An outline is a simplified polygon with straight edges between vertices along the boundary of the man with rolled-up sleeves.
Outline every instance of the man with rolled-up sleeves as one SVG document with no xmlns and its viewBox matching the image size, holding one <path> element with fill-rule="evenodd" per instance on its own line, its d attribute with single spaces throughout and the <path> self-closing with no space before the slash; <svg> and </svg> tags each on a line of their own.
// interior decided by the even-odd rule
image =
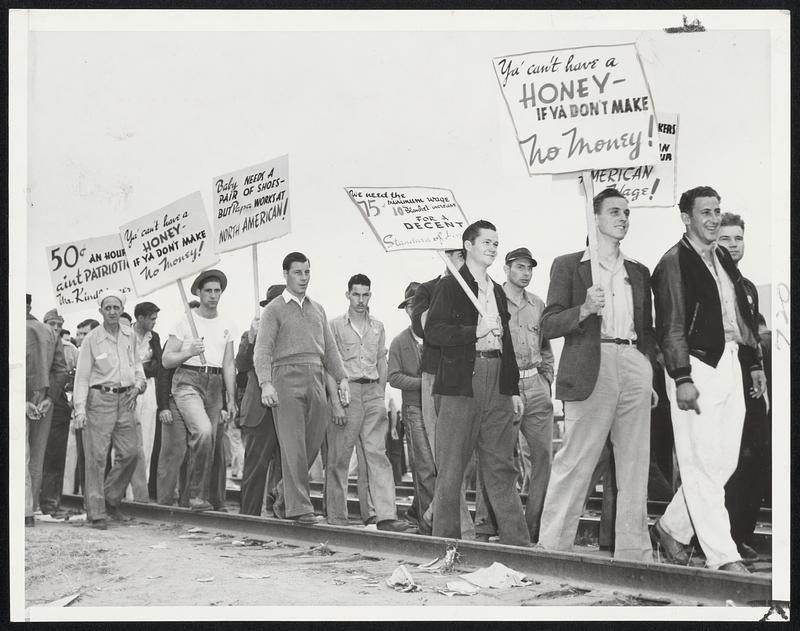
<svg viewBox="0 0 800 631">
<path fill-rule="evenodd" d="M 118 508 L 136 466 L 139 443 L 135 417 L 136 399 L 146 388 L 145 375 L 138 352 L 136 335 L 130 327 L 119 322 L 125 303 L 125 295 L 114 289 L 99 294 L 98 301 L 103 322 L 83 339 L 76 369 L 74 392 L 75 426 L 82 429 L 85 457 L 85 480 L 84 501 L 88 519 L 93 528 L 107 529 L 107 516 L 117 521 L 129 520 Z M 114 447 L 115 457 L 111 470 L 105 475 L 106 461 L 109 445 Z"/>
</svg>

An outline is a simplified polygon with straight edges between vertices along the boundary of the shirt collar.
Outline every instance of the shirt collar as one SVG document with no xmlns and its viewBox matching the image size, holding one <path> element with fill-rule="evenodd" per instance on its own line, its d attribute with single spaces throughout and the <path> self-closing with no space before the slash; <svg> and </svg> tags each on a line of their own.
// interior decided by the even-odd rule
<svg viewBox="0 0 800 631">
<path fill-rule="evenodd" d="M 532 305 L 535 305 L 535 302 L 531 293 L 524 289 L 523 290 L 523 297 L 525 301 Z M 519 306 L 511 296 L 508 292 L 504 291 L 509 283 L 506 281 L 503 285 L 504 292 L 507 298 L 511 302 L 516 306 Z"/>
<path fill-rule="evenodd" d="M 112 335 L 105 327 L 102 323 L 97 327 L 101 329 L 101 335 L 112 341 L 117 341 Z M 119 326 L 119 330 L 123 335 L 130 336 L 133 332 L 131 328 L 125 325 L 121 324 Z"/>
<path fill-rule="evenodd" d="M 304 295 L 302 299 L 303 300 L 299 299 L 286 289 L 284 289 L 281 295 L 287 304 L 291 301 L 296 302 L 301 308 L 304 302 L 308 295 Z"/>
<path fill-rule="evenodd" d="M 590 252 L 588 248 L 584 252 L 583 256 L 580 262 L 585 262 L 590 260 Z M 620 249 L 619 251 L 621 258 L 625 261 L 633 262 L 633 260 L 629 257 Z"/>
<path fill-rule="evenodd" d="M 413 332 L 413 329 L 410 325 L 408 329 L 414 339 L 418 344 L 422 344 L 423 343 L 423 339 L 419 337 Z"/>
</svg>

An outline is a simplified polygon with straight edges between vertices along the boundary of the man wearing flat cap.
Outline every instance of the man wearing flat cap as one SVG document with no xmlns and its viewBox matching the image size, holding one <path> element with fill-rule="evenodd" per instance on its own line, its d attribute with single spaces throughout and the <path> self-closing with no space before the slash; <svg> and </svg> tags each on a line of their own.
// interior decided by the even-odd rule
<svg viewBox="0 0 800 631">
<path fill-rule="evenodd" d="M 44 458 L 39 504 L 41 511 L 54 517 L 61 517 L 63 513 L 60 507 L 61 495 L 63 484 L 66 456 L 72 412 L 71 404 L 66 397 L 66 387 L 53 399 L 52 418 Z M 67 374 L 64 380 L 66 386 L 68 381 L 71 390 L 72 385 L 71 381 L 77 363 L 78 349 L 69 342 L 63 341 L 61 337 L 64 320 L 56 309 L 52 309 L 43 316 L 43 322 L 51 327 L 57 338 L 63 352 Z"/>
<path fill-rule="evenodd" d="M 526 290 L 532 279 L 532 269 L 538 265 L 528 248 L 520 247 L 506 254 L 504 269 L 506 281 L 503 285 L 510 315 L 509 327 L 516 359 L 520 374 L 519 387 L 524 409 L 520 425 L 520 455 L 524 463 L 525 478 L 523 482 L 523 492 L 527 493 L 525 516 L 532 542 L 538 542 L 540 520 L 551 469 L 553 432 L 553 405 L 551 395 L 551 385 L 554 373 L 554 359 L 549 340 L 543 338 L 540 323 L 546 305 L 542 299 Z M 490 515 L 483 493 L 478 493 L 476 507 L 476 536 L 479 540 L 496 533 L 494 516 Z"/>
<path fill-rule="evenodd" d="M 255 372 L 253 360 L 254 349 L 260 323 L 260 317 L 255 317 L 248 330 L 243 333 L 235 360 L 238 377 L 244 376 L 246 383 L 239 414 L 242 437 L 244 445 L 244 460 L 242 476 L 240 500 L 240 513 L 250 515 L 261 515 L 265 489 L 274 494 L 278 483 L 281 479 L 280 452 L 276 434 L 272 409 L 261 402 L 261 392 Z M 268 287 L 265 300 L 260 301 L 260 306 L 264 307 L 283 293 L 286 285 L 278 284 Z"/>
<path fill-rule="evenodd" d="M 402 395 L 402 417 L 409 446 L 409 452 L 414 488 L 414 497 L 408 518 L 413 517 L 417 520 L 426 512 L 433 499 L 436 474 L 433 453 L 423 420 L 422 399 L 422 380 L 420 370 L 423 342 L 409 326 L 394 338 L 390 345 L 388 360 L 388 379 L 391 386 L 400 390 Z M 397 308 L 405 310 L 410 320 L 413 312 L 415 296 L 419 283 L 411 282 L 406 289 L 404 299 Z"/>
<path fill-rule="evenodd" d="M 236 416 L 235 394 L 236 390 L 232 322 L 218 312 L 218 303 L 227 285 L 227 278 L 221 270 L 209 269 L 199 274 L 192 283 L 191 293 L 198 297 L 200 306 L 190 310 L 197 336 L 195 337 L 187 315 L 183 314 L 172 327 L 162 357 L 164 369 L 176 369 L 172 378 L 171 393 L 181 418 L 162 424 L 162 454 L 173 454 L 164 462 L 164 467 L 173 467 L 183 461 L 187 439 L 189 452 L 186 474 L 189 507 L 193 510 L 224 510 L 226 471 L 222 439 L 225 421 Z"/>
<path fill-rule="evenodd" d="M 136 399 L 146 388 L 145 375 L 139 355 L 136 336 L 130 327 L 119 323 L 126 300 L 124 294 L 116 290 L 107 290 L 98 296 L 99 311 L 104 323 L 90 332 L 83 340 L 76 370 L 73 401 L 76 429 L 83 429 L 83 442 L 85 458 L 85 480 L 84 501 L 88 519 L 94 528 L 105 529 L 107 516 L 119 522 L 129 519 L 120 511 L 119 506 L 135 468 L 139 444 L 135 418 Z M 115 453 L 114 464 L 106 477 L 105 472 L 106 461 L 109 445 L 113 446 Z"/>
</svg>

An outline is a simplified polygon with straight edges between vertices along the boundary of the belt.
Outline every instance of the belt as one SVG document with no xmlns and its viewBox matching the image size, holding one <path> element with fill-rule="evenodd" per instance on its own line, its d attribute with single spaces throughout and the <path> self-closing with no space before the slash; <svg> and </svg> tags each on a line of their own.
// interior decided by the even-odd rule
<svg viewBox="0 0 800 631">
<path fill-rule="evenodd" d="M 489 358 L 500 358 L 501 354 L 500 350 L 496 349 L 481 351 L 476 351 L 476 357 Z"/>
<path fill-rule="evenodd" d="M 360 384 L 370 384 L 377 383 L 380 381 L 377 379 L 359 378 L 360 379 L 349 380 L 353 383 Z"/>
<path fill-rule="evenodd" d="M 519 370 L 520 378 L 528 378 L 534 376 L 538 374 L 538 370 L 537 366 L 532 368 L 521 370 Z"/>
<path fill-rule="evenodd" d="M 633 340 L 620 338 L 601 338 L 600 341 L 602 343 L 612 343 L 620 345 L 634 345 L 637 343 Z"/>
<path fill-rule="evenodd" d="M 180 367 L 181 368 L 197 372 L 209 374 L 221 374 L 223 369 L 219 367 L 203 366 L 198 366 L 183 364 L 181 364 Z"/>
<path fill-rule="evenodd" d="M 112 387 L 101 385 L 92 385 L 91 388 L 94 389 L 99 390 L 105 393 L 121 393 L 129 390 L 133 386 L 128 386 Z"/>
</svg>

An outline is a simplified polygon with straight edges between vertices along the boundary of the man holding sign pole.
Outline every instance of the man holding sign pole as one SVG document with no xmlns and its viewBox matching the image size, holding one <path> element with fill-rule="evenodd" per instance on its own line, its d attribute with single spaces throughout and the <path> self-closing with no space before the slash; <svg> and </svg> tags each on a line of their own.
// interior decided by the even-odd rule
<svg viewBox="0 0 800 631">
<path fill-rule="evenodd" d="M 589 250 L 560 256 L 552 264 L 546 309 L 542 317 L 543 336 L 547 339 L 565 337 L 556 384 L 556 397 L 564 402 L 565 420 L 574 423 L 554 460 L 542 513 L 539 543 L 546 549 L 568 551 L 572 549 L 590 479 L 609 435 L 614 451 L 618 491 L 614 558 L 648 563 L 652 561 L 652 551 L 647 529 L 647 493 L 652 370 L 655 342 L 652 328 L 650 274 L 645 266 L 625 256 L 618 246 L 629 229 L 628 201 L 616 189 L 605 189 L 593 198 L 594 216 L 597 233 L 599 278 L 592 278 Z"/>
<path fill-rule="evenodd" d="M 498 241 L 495 225 L 481 219 L 467 227 L 462 236 L 466 264 L 458 271 L 462 285 L 454 275 L 442 278 L 434 291 L 424 330 L 427 341 L 442 350 L 433 392 L 441 396 L 436 431 L 436 454 L 437 476 L 434 501 L 436 506 L 433 516 L 433 536 L 461 538 L 459 511 L 463 475 L 470 456 L 477 446 L 479 464 L 490 506 L 497 518 L 500 543 L 512 545 L 530 545 L 530 539 L 519 496 L 515 489 L 516 470 L 513 457 L 518 425 L 523 409 L 518 387 L 519 374 L 508 326 L 510 316 L 503 288 L 489 277 L 487 270 L 497 256 Z M 473 301 L 482 306 L 480 314 Z"/>
<path fill-rule="evenodd" d="M 310 278 L 310 261 L 303 253 L 293 252 L 284 257 L 283 266 L 286 288 L 280 296 L 267 305 L 262 313 L 255 342 L 254 365 L 261 391 L 262 403 L 273 409 L 275 427 L 280 447 L 283 478 L 281 484 L 285 518 L 304 524 L 314 524 L 320 520 L 315 514 L 310 499 L 308 472 L 324 440 L 329 411 L 326 396 L 326 372 L 338 382 L 340 403 L 347 407 L 350 397 L 347 376 L 324 310 L 320 305 L 307 297 L 306 293 Z"/>
<path fill-rule="evenodd" d="M 183 455 L 183 451 L 171 447 L 186 442 L 188 433 L 189 456 L 186 474 L 190 509 L 195 510 L 224 509 L 226 472 L 222 441 L 225 420 L 236 416 L 235 389 L 235 373 L 232 323 L 218 313 L 218 302 L 227 285 L 227 278 L 220 270 L 211 269 L 200 273 L 192 283 L 191 292 L 199 298 L 200 306 L 190 312 L 197 331 L 197 337 L 192 336 L 192 329 L 186 315 L 182 316 L 173 327 L 163 353 L 162 362 L 165 369 L 175 368 L 171 390 L 173 398 L 182 418 L 162 425 L 162 454 L 173 453 Z M 165 461 L 164 468 L 180 467 L 180 462 Z"/>
</svg>

